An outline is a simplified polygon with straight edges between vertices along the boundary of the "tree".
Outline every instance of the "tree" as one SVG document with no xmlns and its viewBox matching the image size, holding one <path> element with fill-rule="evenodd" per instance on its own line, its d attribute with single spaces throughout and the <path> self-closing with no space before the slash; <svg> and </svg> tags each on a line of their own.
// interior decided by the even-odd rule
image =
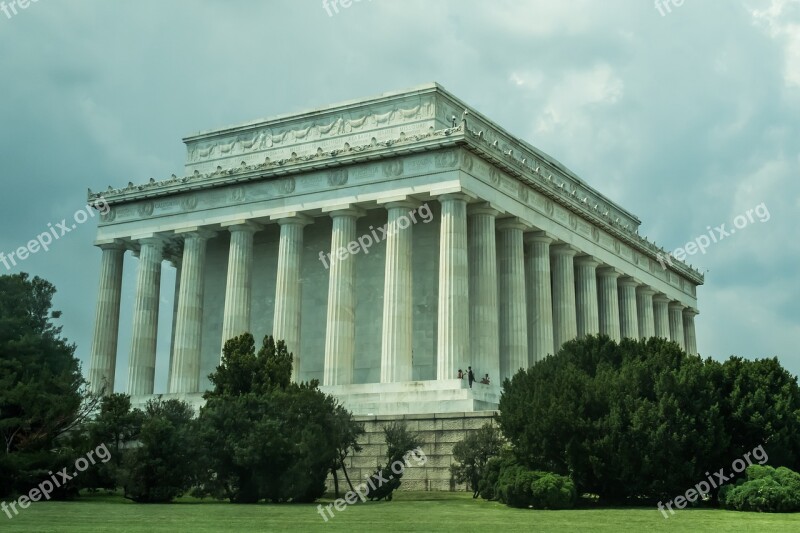
<svg viewBox="0 0 800 533">
<path fill-rule="evenodd" d="M 167 503 L 187 492 L 195 483 L 198 456 L 197 451 L 197 441 L 193 419 L 194 413 L 190 405 L 178 400 L 173 399 L 166 401 L 150 400 L 145 407 L 136 447 L 124 459 L 119 479 L 124 489 L 125 497 L 139 503 Z"/>
<path fill-rule="evenodd" d="M 385 467 L 379 465 L 371 477 L 372 484 L 368 485 L 366 497 L 372 500 L 384 500 L 391 501 L 393 491 L 400 487 L 405 466 L 410 466 L 408 459 L 410 455 L 420 451 L 421 442 L 417 436 L 410 432 L 405 424 L 400 422 L 393 422 L 383 428 L 387 450 L 386 454 L 387 462 Z"/>
<path fill-rule="evenodd" d="M 75 346 L 61 336 L 61 328 L 52 321 L 60 317 L 60 312 L 52 310 L 52 298 L 56 291 L 53 285 L 37 276 L 31 279 L 24 273 L 12 275 L 0 276 L 0 433 L 2 448 L 0 455 L 0 496 L 29 490 L 70 458 L 73 453 L 58 443 L 59 438 L 76 428 L 95 408 L 100 398 L 89 393 L 86 382 L 82 376 L 78 359 L 74 357 Z M 54 494 L 56 498 L 67 496 L 77 491 L 71 484 Z"/>
<path fill-rule="evenodd" d="M 322 394 L 316 381 L 298 384 L 291 382 L 292 358 L 284 343 L 266 336 L 257 355 L 253 335 L 245 334 L 225 342 L 222 363 L 210 377 L 214 388 L 205 395 L 207 403 L 201 410 L 199 424 L 206 465 L 197 494 L 229 499 L 236 503 L 255 503 L 264 499 L 275 502 L 310 502 L 324 494 L 327 475 L 355 445 L 355 440 L 362 430 L 332 396 Z"/>
<path fill-rule="evenodd" d="M 800 389 L 796 378 L 781 366 L 777 359 L 748 360 L 735 356 L 724 362 L 715 374 L 726 431 L 730 438 L 730 445 L 726 447 L 719 464 L 728 464 L 761 443 L 769 451 L 770 465 L 774 467 L 784 466 L 800 472 Z"/>
<path fill-rule="evenodd" d="M 365 432 L 363 425 L 355 421 L 352 414 L 342 406 L 337 405 L 332 419 L 334 435 L 334 440 L 337 444 L 336 457 L 334 463 L 331 467 L 331 471 L 334 481 L 335 498 L 339 498 L 339 484 L 337 471 L 341 468 L 351 491 L 356 492 L 347 472 L 345 461 L 347 457 L 350 453 L 359 453 L 363 448 L 359 445 L 358 440 Z"/>
<path fill-rule="evenodd" d="M 489 459 L 498 455 L 503 445 L 503 440 L 497 428 L 491 424 L 486 424 L 477 431 L 469 433 L 463 440 L 456 444 L 453 450 L 453 456 L 457 464 L 451 465 L 451 471 L 457 483 L 468 483 L 473 492 L 473 498 L 477 498 L 480 492 L 479 485 L 484 474 L 486 465 Z"/>
<path fill-rule="evenodd" d="M 83 488 L 92 489 L 103 489 L 114 490 L 121 486 L 120 473 L 126 455 L 132 452 L 139 437 L 145 413 L 138 409 L 132 410 L 130 396 L 124 394 L 116 393 L 103 397 L 101 403 L 100 410 L 93 420 L 85 425 L 85 430 L 80 435 L 82 444 L 73 446 L 76 448 L 91 449 L 104 444 L 111 450 L 111 458 L 109 462 L 98 464 L 80 477 L 80 483 Z"/>
<path fill-rule="evenodd" d="M 625 339 L 619 344 L 604 336 L 588 337 L 566 343 L 560 351 L 506 381 L 500 403 L 500 428 L 512 443 L 519 459 L 527 469 L 547 471 L 570 476 L 580 492 L 598 493 L 606 501 L 623 501 L 628 499 L 670 497 L 703 478 L 706 470 L 718 463 L 719 451 L 728 445 L 718 394 L 712 378 L 716 363 L 685 354 L 676 344 L 661 339 L 637 340 Z"/>
</svg>

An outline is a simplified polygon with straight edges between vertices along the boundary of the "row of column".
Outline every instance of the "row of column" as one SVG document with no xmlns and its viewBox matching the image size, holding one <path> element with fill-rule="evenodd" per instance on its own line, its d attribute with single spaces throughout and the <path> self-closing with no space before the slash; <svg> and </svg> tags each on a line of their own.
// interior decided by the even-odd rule
<svg viewBox="0 0 800 533">
<path fill-rule="evenodd" d="M 453 379 L 459 369 L 471 364 L 478 372 L 502 379 L 535 362 L 575 337 L 602 332 L 615 339 L 658 336 L 674 340 L 691 353 L 696 353 L 693 312 L 599 262 L 567 244 L 555 244 L 552 238 L 515 219 L 498 219 L 499 210 L 487 203 L 468 206 L 469 197 L 461 193 L 440 196 L 441 214 L 439 265 L 437 379 Z M 412 229 L 407 214 L 419 205 L 410 199 L 385 204 L 388 214 L 380 375 L 382 384 L 412 380 L 413 293 L 412 280 Z M 216 233 L 197 227 L 178 231 L 185 241 L 180 266 L 168 388 L 171 393 L 199 392 L 206 244 Z M 154 234 L 138 239 L 139 255 L 127 392 L 132 395 L 152 395 L 155 372 L 161 270 L 166 240 Z M 348 255 L 338 260 L 333 256 L 330 264 L 323 383 L 327 385 L 352 384 L 355 347 L 355 261 Z M 300 277 L 304 227 L 312 221 L 305 215 L 294 213 L 276 217 L 280 230 L 273 336 L 284 340 L 294 356 L 294 380 L 300 365 L 301 286 Z M 98 243 L 103 252 L 90 376 L 93 389 L 113 390 L 117 345 L 124 246 L 118 242 Z M 250 330 L 254 235 L 261 226 L 243 219 L 223 226 L 231 234 L 222 335 L 223 341 Z M 357 240 L 356 221 L 365 211 L 352 207 L 331 209 L 332 224 L 331 254 Z"/>
</svg>

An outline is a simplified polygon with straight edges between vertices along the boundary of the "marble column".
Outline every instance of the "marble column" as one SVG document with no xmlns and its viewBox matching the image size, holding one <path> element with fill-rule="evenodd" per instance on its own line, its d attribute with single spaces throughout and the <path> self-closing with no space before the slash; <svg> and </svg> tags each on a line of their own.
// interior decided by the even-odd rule
<svg viewBox="0 0 800 533">
<path fill-rule="evenodd" d="M 577 333 L 580 338 L 589 335 L 596 335 L 600 334 L 597 277 L 596 269 L 600 262 L 590 256 L 581 256 L 575 259 L 575 289 L 577 324 Z"/>
<path fill-rule="evenodd" d="M 497 221 L 498 236 L 499 319 L 500 347 L 500 383 L 507 378 L 510 378 L 520 370 L 528 367 L 527 309 L 526 298 L 523 232 L 530 227 L 513 218 Z M 478 367 L 478 373 L 481 377 L 486 371 Z M 496 377 L 490 374 L 491 380 Z"/>
<path fill-rule="evenodd" d="M 469 365 L 497 380 L 500 374 L 498 286 L 496 235 L 496 218 L 500 211 L 485 203 L 468 207 L 469 220 L 468 237 L 469 269 L 469 320 L 471 359 L 457 364 L 464 365 L 463 370 Z"/>
<path fill-rule="evenodd" d="M 125 249 L 121 241 L 106 241 L 96 244 L 102 251 L 98 293 L 96 308 L 94 332 L 91 352 L 89 376 L 90 388 L 93 393 L 103 393 L 110 396 L 114 391 L 114 386 L 118 341 L 123 263 Z"/>
<path fill-rule="evenodd" d="M 253 262 L 253 247 L 254 235 L 260 226 L 248 221 L 240 221 L 235 223 L 222 226 L 228 229 L 231 235 L 230 240 L 224 312 L 221 343 L 222 349 L 228 340 L 249 332 L 251 327 L 251 293 Z"/>
<path fill-rule="evenodd" d="M 551 264 L 554 338 L 554 349 L 557 353 L 563 344 L 577 337 L 577 323 L 573 260 L 577 250 L 568 244 L 559 244 L 551 247 Z"/>
<path fill-rule="evenodd" d="M 173 369 L 174 365 L 175 345 L 176 337 L 177 317 L 180 300 L 180 286 L 182 274 L 182 259 L 178 257 L 169 258 L 170 263 L 175 269 L 175 282 L 173 292 L 173 304 L 171 330 L 169 358 L 167 380 L 168 392 L 169 387 L 172 382 Z"/>
<path fill-rule="evenodd" d="M 669 298 L 662 294 L 657 294 L 653 297 L 654 319 L 654 336 L 670 340 L 669 316 L 668 311 Z"/>
<path fill-rule="evenodd" d="M 687 353 L 691 355 L 697 355 L 696 334 L 694 318 L 698 313 L 697 311 L 691 308 L 686 308 L 683 312 L 683 322 L 684 328 L 685 348 Z"/>
<path fill-rule="evenodd" d="M 597 269 L 598 279 L 598 294 L 599 320 L 600 332 L 606 335 L 617 342 L 621 340 L 621 333 L 618 288 L 618 279 L 620 275 L 619 271 L 612 267 L 603 267 Z"/>
<path fill-rule="evenodd" d="M 638 339 L 639 335 L 636 290 L 639 282 L 630 277 L 623 277 L 618 280 L 620 320 L 621 336 L 624 338 Z"/>
<path fill-rule="evenodd" d="M 686 350 L 683 315 L 684 306 L 678 302 L 671 302 L 668 306 L 669 317 L 670 339 L 675 342 L 684 350 Z"/>
<path fill-rule="evenodd" d="M 547 356 L 554 353 L 553 320 L 550 250 L 553 239 L 541 231 L 524 234 L 524 238 L 526 249 L 526 285 L 528 325 L 528 364 L 532 365 Z"/>
<path fill-rule="evenodd" d="M 408 214 L 419 205 L 413 201 L 405 200 L 387 203 L 385 206 L 388 212 L 385 267 L 381 355 L 381 383 L 407 382 L 412 380 L 413 298 L 412 254 L 413 250 L 413 226 Z"/>
<path fill-rule="evenodd" d="M 160 237 L 153 236 L 139 240 L 140 248 L 136 290 L 134 302 L 131 351 L 129 357 L 129 371 L 127 393 L 132 396 L 152 395 L 154 388 L 160 295 L 160 288 L 164 242 Z"/>
<path fill-rule="evenodd" d="M 275 339 L 285 341 L 287 349 L 292 355 L 292 380 L 298 383 L 302 359 L 300 350 L 302 289 L 300 275 L 304 236 L 304 227 L 313 220 L 309 217 L 299 214 L 278 219 L 280 231 L 273 326 L 273 335 Z"/>
<path fill-rule="evenodd" d="M 457 193 L 441 195 L 438 199 L 442 206 L 440 233 L 438 316 L 437 362 L 437 380 L 452 379 L 457 378 L 457 369 L 467 361 L 469 356 L 469 295 L 466 204 L 469 198 L 466 194 Z"/>
<path fill-rule="evenodd" d="M 348 244 L 356 241 L 356 219 L 364 214 L 360 209 L 348 208 L 335 210 L 330 213 L 333 220 L 331 247 L 331 259 L 328 297 L 323 385 L 328 386 L 353 384 L 355 342 L 355 258 L 347 249 Z"/>
<path fill-rule="evenodd" d="M 206 254 L 207 242 L 215 233 L 197 228 L 175 232 L 184 236 L 184 244 L 181 273 L 177 297 L 178 305 L 175 321 L 173 355 L 168 391 L 172 393 L 191 393 L 200 392 L 201 351 L 201 343 L 203 324 Z"/>
<path fill-rule="evenodd" d="M 649 287 L 645 286 L 641 286 L 636 289 L 638 325 L 639 334 L 640 338 L 649 338 L 655 336 L 654 313 L 653 297 L 656 292 Z"/>
</svg>

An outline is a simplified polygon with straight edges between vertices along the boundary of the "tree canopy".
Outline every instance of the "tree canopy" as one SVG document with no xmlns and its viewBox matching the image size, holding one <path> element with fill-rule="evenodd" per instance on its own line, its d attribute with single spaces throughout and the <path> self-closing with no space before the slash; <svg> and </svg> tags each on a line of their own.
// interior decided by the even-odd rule
<svg viewBox="0 0 800 533">
<path fill-rule="evenodd" d="M 52 299 L 56 291 L 53 285 L 37 276 L 31 279 L 26 273 L 0 276 L 0 432 L 3 448 L 0 457 L 0 496 L 25 489 L 61 462 L 63 453 L 58 451 L 57 439 L 75 427 L 89 415 L 98 400 L 89 393 L 75 354 L 75 346 L 61 336 L 61 327 L 52 322 L 60 316 L 60 312 L 52 310 Z"/>
<path fill-rule="evenodd" d="M 705 477 L 705 471 L 723 466 L 762 443 L 779 464 L 797 468 L 797 429 L 800 422 L 797 381 L 774 360 L 748 361 L 736 357 L 723 364 L 684 353 L 677 344 L 661 339 L 635 340 L 625 339 L 619 344 L 604 336 L 590 337 L 565 343 L 561 350 L 505 381 L 501 398 L 499 423 L 504 435 L 512 442 L 516 455 L 526 468 L 572 476 L 580 492 L 591 492 L 611 501 L 671 497 Z"/>
<path fill-rule="evenodd" d="M 310 502 L 324 494 L 327 474 L 342 465 L 342 456 L 355 445 L 355 440 L 362 430 L 353 420 L 351 415 L 332 397 L 321 392 L 316 381 L 298 384 L 291 382 L 292 358 L 283 341 L 276 341 L 270 336 L 265 337 L 257 354 L 253 335 L 245 334 L 225 342 L 221 364 L 210 377 L 214 388 L 205 395 L 207 402 L 200 412 L 199 431 L 204 450 L 205 473 L 200 477 L 204 480 L 198 492 L 240 503 L 254 503 L 264 499 L 276 502 Z"/>
</svg>

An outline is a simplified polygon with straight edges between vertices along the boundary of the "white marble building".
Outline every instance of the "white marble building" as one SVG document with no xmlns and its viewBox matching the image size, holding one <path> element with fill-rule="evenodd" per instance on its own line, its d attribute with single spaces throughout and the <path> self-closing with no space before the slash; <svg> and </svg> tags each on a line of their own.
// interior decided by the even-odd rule
<svg viewBox="0 0 800 533">
<path fill-rule="evenodd" d="M 131 346 L 127 392 L 140 401 L 152 396 L 157 357 L 169 358 L 168 393 L 197 404 L 219 359 L 223 340 L 249 330 L 259 340 L 268 333 L 284 339 L 295 356 L 295 379 L 319 379 L 325 390 L 339 396 L 356 414 L 461 413 L 496 409 L 502 379 L 556 350 L 563 342 L 584 334 L 604 333 L 614 338 L 659 336 L 671 339 L 695 354 L 696 289 L 704 276 L 677 260 L 660 265 L 658 248 L 638 234 L 639 219 L 598 192 L 557 161 L 510 134 L 434 83 L 408 90 L 193 135 L 184 139 L 188 151 L 185 176 L 89 194 L 90 202 L 102 196 L 112 208 L 99 224 L 96 244 L 103 252 L 89 379 L 96 390 L 115 381 L 123 256 L 128 251 L 139 258 Z M 177 268 L 174 309 L 158 309 L 161 269 Z M 493 384 L 469 387 L 455 376 L 471 365 L 478 377 L 488 373 Z M 379 238 L 386 223 L 398 228 L 366 250 L 350 244 L 367 235 Z M 158 335 L 172 335 L 172 353 L 156 353 Z M 158 331 L 158 314 L 173 313 L 173 331 Z M 417 214 L 416 221 L 403 228 L 410 211 Z M 336 255 L 349 245 L 355 254 Z"/>
</svg>

